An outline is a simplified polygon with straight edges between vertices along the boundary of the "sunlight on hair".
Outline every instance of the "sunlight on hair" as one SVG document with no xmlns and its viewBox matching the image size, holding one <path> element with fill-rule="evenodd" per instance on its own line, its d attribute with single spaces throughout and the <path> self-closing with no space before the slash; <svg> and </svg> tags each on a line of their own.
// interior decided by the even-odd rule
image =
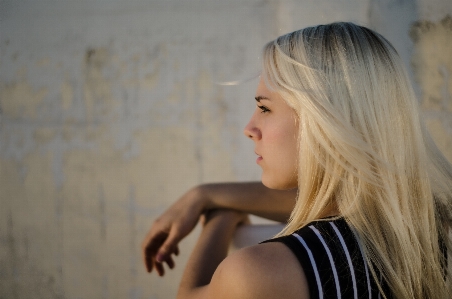
<svg viewBox="0 0 452 299">
<path fill-rule="evenodd" d="M 452 185 L 452 167 L 432 142 L 420 119 L 417 100 L 402 62 L 394 47 L 381 35 L 367 28 L 350 23 L 335 23 L 302 29 L 282 36 L 264 46 L 263 73 L 283 96 L 287 103 L 297 111 L 300 126 L 299 147 L 298 188 L 299 192 L 296 204 L 288 224 L 279 235 L 286 235 L 321 217 L 334 201 L 339 212 L 354 230 L 361 241 L 368 260 L 369 268 L 377 282 L 377 272 L 382 274 L 396 298 L 450 298 L 441 267 L 443 260 L 439 244 L 448 242 L 447 231 L 443 224 L 452 224 Z"/>
</svg>

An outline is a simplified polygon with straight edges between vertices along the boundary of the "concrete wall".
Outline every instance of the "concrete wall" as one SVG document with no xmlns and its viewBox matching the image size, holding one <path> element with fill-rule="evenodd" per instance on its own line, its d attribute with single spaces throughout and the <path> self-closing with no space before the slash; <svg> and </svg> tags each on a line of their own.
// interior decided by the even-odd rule
<svg viewBox="0 0 452 299">
<path fill-rule="evenodd" d="M 388 37 L 396 46 L 409 68 L 432 134 L 452 162 L 452 5 L 449 0 L 422 1 L 356 0 L 305 0 L 301 1 L 239 0 L 139 0 L 21 1 L 1 0 L 0 8 L 0 298 L 174 298 L 186 258 L 196 237 L 192 236 L 182 243 L 182 254 L 177 261 L 177 269 L 162 279 L 146 273 L 141 263 L 140 244 L 153 219 L 189 187 L 204 182 L 250 180 L 259 179 L 260 172 L 254 163 L 253 146 L 241 133 L 254 106 L 255 78 L 237 86 L 222 86 L 214 82 L 245 80 L 255 77 L 259 70 L 260 50 L 264 43 L 283 33 L 310 25 L 341 20 L 351 21 L 371 27 Z"/>
</svg>

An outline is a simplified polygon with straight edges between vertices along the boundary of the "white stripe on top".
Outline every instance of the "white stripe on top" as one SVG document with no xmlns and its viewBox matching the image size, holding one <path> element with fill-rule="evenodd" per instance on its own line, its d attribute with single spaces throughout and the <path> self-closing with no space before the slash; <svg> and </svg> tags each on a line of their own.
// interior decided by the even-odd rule
<svg viewBox="0 0 452 299">
<path fill-rule="evenodd" d="M 320 299 L 323 299 L 323 290 L 320 278 L 315 260 L 311 251 L 306 243 L 302 237 L 297 234 L 294 233 L 293 236 L 295 236 L 298 240 L 303 246 L 306 250 L 308 254 L 309 258 L 311 262 L 312 268 L 313 266 L 315 276 L 317 283 L 318 288 L 319 296 Z"/>
<path fill-rule="evenodd" d="M 338 237 L 341 244 L 344 252 L 346 256 L 349 266 L 352 279 L 354 294 L 354 299 L 358 299 L 358 293 L 356 282 L 355 272 L 349 251 L 346 245 L 342 235 L 335 224 L 333 222 L 329 222 Z"/>
<path fill-rule="evenodd" d="M 380 275 L 380 288 L 383 284 L 383 278 L 381 272 Z M 379 289 L 378 295 L 378 299 L 381 299 L 381 292 Z"/>
<path fill-rule="evenodd" d="M 319 231 L 318 230 L 318 229 L 311 225 L 309 228 L 314 231 L 314 232 L 317 236 L 324 247 L 329 259 L 333 274 L 335 282 L 337 294 L 337 299 L 341 299 L 341 294 L 340 285 L 339 281 L 336 267 L 330 250 L 323 237 Z"/>
<path fill-rule="evenodd" d="M 370 282 L 369 274 L 368 269 L 367 263 L 365 257 L 360 240 L 357 238 L 356 238 L 363 260 L 364 265 L 365 267 L 367 283 L 368 287 L 368 291 L 369 299 L 373 298 L 372 297 Z M 357 234 L 355 233 L 354 233 L 355 235 Z"/>
</svg>

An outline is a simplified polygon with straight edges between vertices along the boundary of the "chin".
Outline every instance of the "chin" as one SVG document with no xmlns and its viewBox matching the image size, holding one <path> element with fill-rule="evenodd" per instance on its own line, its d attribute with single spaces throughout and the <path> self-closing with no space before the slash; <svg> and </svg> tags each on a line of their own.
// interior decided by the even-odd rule
<svg viewBox="0 0 452 299">
<path fill-rule="evenodd" d="M 264 176 L 262 176 L 262 181 L 263 185 L 270 189 L 281 190 L 286 190 L 293 189 L 298 187 L 298 183 L 297 182 L 276 180 L 268 178 L 267 178 Z"/>
</svg>

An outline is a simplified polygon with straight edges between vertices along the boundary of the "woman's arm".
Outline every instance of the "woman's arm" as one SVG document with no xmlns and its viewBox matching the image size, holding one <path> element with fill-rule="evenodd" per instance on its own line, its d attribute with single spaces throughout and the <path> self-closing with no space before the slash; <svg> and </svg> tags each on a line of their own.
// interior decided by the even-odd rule
<svg viewBox="0 0 452 299">
<path fill-rule="evenodd" d="M 283 222 L 287 221 L 294 206 L 297 192 L 297 189 L 285 190 L 276 190 L 267 188 L 260 182 L 245 182 L 241 183 L 226 183 L 206 184 L 199 187 L 206 196 L 205 206 L 207 209 L 214 208 L 227 208 L 236 210 L 268 219 Z"/>
<path fill-rule="evenodd" d="M 213 298 L 220 299 L 283 298 L 290 299 L 294 298 L 301 299 L 309 298 L 309 293 L 305 275 L 296 258 L 287 246 L 281 243 L 271 243 L 256 245 L 240 250 L 229 256 L 226 256 L 230 241 L 234 234 L 236 227 L 246 220 L 243 213 L 236 212 L 232 210 L 215 210 L 207 214 L 206 221 L 198 241 L 187 263 L 180 285 L 177 299 L 202 299 Z"/>
<path fill-rule="evenodd" d="M 213 275 L 218 266 L 228 254 L 229 245 L 237 226 L 247 221 L 246 214 L 241 213 L 230 210 L 215 210 L 206 214 L 203 230 L 193 251 L 188 261 L 183 275 L 181 281 L 177 299 L 188 298 L 197 298 L 197 292 L 205 292 L 202 287 L 207 286 L 210 282 Z"/>
<path fill-rule="evenodd" d="M 188 191 L 154 222 L 142 244 L 143 259 L 148 273 L 155 269 L 160 276 L 164 274 L 163 262 L 167 263 L 171 269 L 174 265 L 171 255 L 178 253 L 177 244 L 193 230 L 202 214 L 206 211 L 218 208 L 228 208 L 283 222 L 287 220 L 295 203 L 296 190 L 283 191 L 268 189 L 259 182 L 249 182 L 245 183 L 225 183 L 200 185 Z"/>
</svg>

